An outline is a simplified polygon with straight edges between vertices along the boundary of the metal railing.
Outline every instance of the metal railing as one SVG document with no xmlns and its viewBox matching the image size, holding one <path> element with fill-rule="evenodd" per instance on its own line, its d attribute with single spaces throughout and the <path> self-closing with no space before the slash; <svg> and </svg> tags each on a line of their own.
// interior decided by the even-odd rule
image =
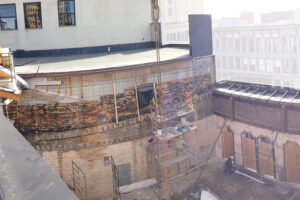
<svg viewBox="0 0 300 200">
<path fill-rule="evenodd" d="M 87 200 L 87 188 L 86 179 L 86 175 L 73 160 L 72 162 L 72 171 L 73 181 L 75 193 L 77 195 L 80 200 Z"/>
</svg>

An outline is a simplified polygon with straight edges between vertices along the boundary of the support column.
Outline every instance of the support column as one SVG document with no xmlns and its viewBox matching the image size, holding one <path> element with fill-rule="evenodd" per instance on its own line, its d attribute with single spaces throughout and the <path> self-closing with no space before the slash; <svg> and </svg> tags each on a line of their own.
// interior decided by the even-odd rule
<svg viewBox="0 0 300 200">
<path fill-rule="evenodd" d="M 287 108 L 284 104 L 281 109 L 281 123 L 282 121 L 281 126 L 281 130 L 284 132 L 288 131 L 287 130 Z"/>
<path fill-rule="evenodd" d="M 230 118 L 233 122 L 234 118 L 235 113 L 234 115 L 235 112 L 234 111 L 234 100 L 232 96 L 230 98 Z"/>
</svg>

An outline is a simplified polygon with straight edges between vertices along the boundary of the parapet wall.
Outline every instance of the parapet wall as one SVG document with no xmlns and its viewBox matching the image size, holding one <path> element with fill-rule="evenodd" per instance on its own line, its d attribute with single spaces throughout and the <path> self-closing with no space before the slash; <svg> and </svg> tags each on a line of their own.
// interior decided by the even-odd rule
<svg viewBox="0 0 300 200">
<path fill-rule="evenodd" d="M 281 103 L 272 101 L 255 99 L 256 98 L 240 98 L 235 96 L 213 92 L 214 99 L 214 113 L 227 118 L 238 121 L 246 123 L 260 127 L 278 131 L 287 132 L 296 134 L 300 134 L 300 125 L 298 119 L 300 119 L 300 108 L 298 104 L 286 103 Z"/>
</svg>

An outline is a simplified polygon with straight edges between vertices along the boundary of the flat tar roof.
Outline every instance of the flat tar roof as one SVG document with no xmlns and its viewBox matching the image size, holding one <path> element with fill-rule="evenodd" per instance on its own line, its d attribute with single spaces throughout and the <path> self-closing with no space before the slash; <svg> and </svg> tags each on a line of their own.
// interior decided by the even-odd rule
<svg viewBox="0 0 300 200">
<path fill-rule="evenodd" d="M 19 74 L 53 73 L 70 72 L 92 70 L 101 69 L 105 69 L 117 67 L 122 67 L 149 63 L 156 62 L 156 49 L 139 49 L 141 50 L 122 51 L 118 52 L 106 53 L 93 54 L 81 55 L 75 55 L 55 57 L 24 58 L 15 58 L 16 72 Z M 161 48 L 160 51 L 161 61 L 164 61 L 176 59 L 189 57 L 189 50 L 185 48 Z"/>
</svg>

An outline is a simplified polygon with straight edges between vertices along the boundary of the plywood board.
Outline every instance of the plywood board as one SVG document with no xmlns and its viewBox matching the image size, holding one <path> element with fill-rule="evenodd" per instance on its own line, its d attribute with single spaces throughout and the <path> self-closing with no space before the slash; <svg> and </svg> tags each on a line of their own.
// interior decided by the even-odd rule
<svg viewBox="0 0 300 200">
<path fill-rule="evenodd" d="M 285 145 L 285 160 L 286 174 L 286 178 L 288 182 L 298 183 L 299 185 L 300 181 L 300 148 L 296 143 L 290 142 Z"/>
<path fill-rule="evenodd" d="M 275 177 L 274 170 L 274 161 L 272 144 L 264 143 L 266 142 L 259 141 L 259 145 L 258 149 L 259 153 L 259 157 L 260 173 L 263 175 L 268 175 L 274 177 Z"/>
<path fill-rule="evenodd" d="M 225 158 L 229 158 L 230 156 L 234 156 L 234 137 L 232 132 L 227 131 L 225 132 L 224 133 L 224 156 Z"/>
<path fill-rule="evenodd" d="M 256 161 L 256 155 L 255 144 L 255 140 L 251 138 L 248 138 L 244 137 L 243 140 L 243 151 L 244 167 L 251 169 L 256 171 L 257 170 Z"/>
</svg>

